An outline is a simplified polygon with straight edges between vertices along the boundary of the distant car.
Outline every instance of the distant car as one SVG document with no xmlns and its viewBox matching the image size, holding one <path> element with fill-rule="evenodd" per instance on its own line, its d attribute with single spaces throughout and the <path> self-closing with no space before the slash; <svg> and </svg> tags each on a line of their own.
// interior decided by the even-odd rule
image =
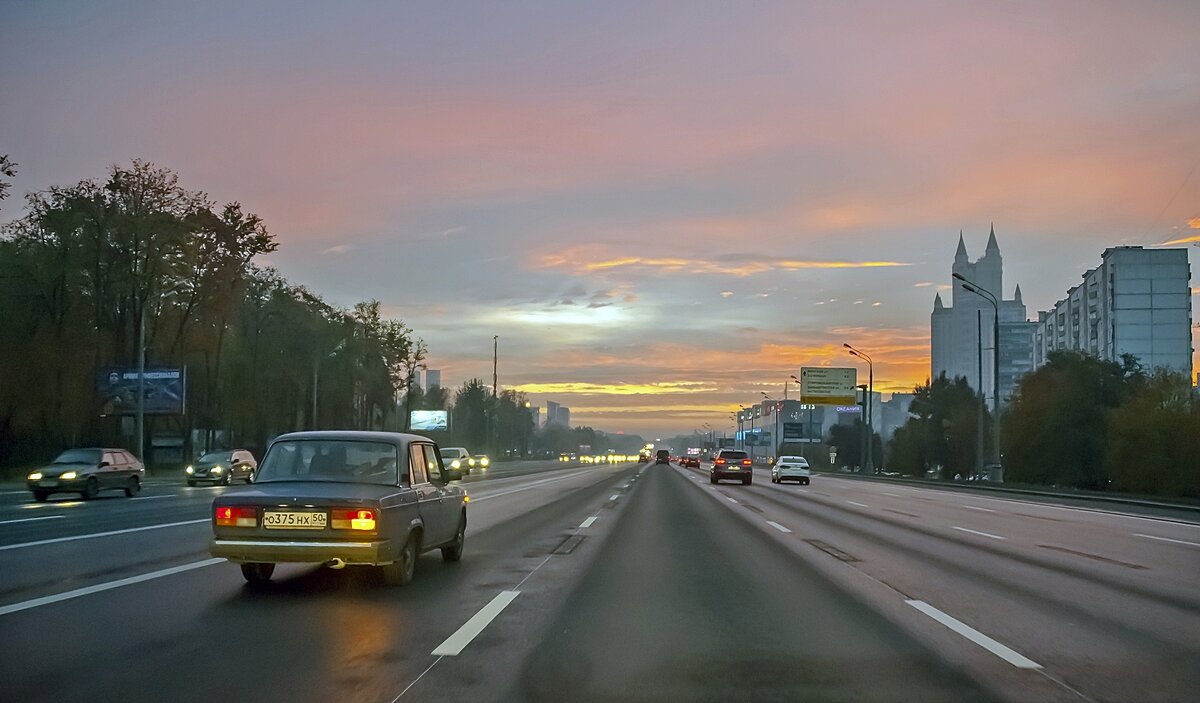
<svg viewBox="0 0 1200 703">
<path fill-rule="evenodd" d="M 643 450 L 639 453 L 638 458 L 638 463 L 648 463 L 650 460 L 650 455 L 648 451 Z"/>
<path fill-rule="evenodd" d="M 444 466 L 435 443 L 421 436 L 388 432 L 316 431 L 281 435 L 270 444 L 253 486 L 224 493 L 213 500 L 213 538 L 210 549 L 213 556 L 239 563 L 245 580 L 255 585 L 270 580 L 277 562 L 324 564 L 337 570 L 351 564 L 379 567 L 386 584 L 403 586 L 412 580 L 419 554 L 439 548 L 445 561 L 460 561 L 465 541 L 467 496 L 461 487 L 450 483 L 462 477 L 460 471 Z"/>
<path fill-rule="evenodd" d="M 700 459 L 698 455 L 689 455 L 681 457 L 680 463 L 682 467 L 700 468 Z"/>
<path fill-rule="evenodd" d="M 229 485 L 236 479 L 252 484 L 258 464 L 251 452 L 243 449 L 214 451 L 205 453 L 193 464 L 186 467 L 185 473 L 188 486 L 195 486 L 199 482 L 210 482 L 216 484 Z"/>
<path fill-rule="evenodd" d="M 710 483 L 715 484 L 722 480 L 739 480 L 745 485 L 751 485 L 753 479 L 752 462 L 746 452 L 740 450 L 720 449 L 714 457 L 709 469 L 710 477 Z"/>
<path fill-rule="evenodd" d="M 656 452 L 655 464 L 669 464 L 671 459 L 670 454 L 668 450 L 663 449 Z"/>
<path fill-rule="evenodd" d="M 467 461 L 469 469 L 479 468 L 481 470 L 486 470 L 490 465 L 490 458 L 485 454 L 475 454 L 477 455 L 469 456 Z"/>
<path fill-rule="evenodd" d="M 440 449 L 440 456 L 443 462 L 447 467 L 462 471 L 464 475 L 470 474 L 472 465 L 470 462 L 471 456 L 470 452 L 464 447 L 449 447 Z"/>
<path fill-rule="evenodd" d="M 806 458 L 799 456 L 781 456 L 771 468 L 771 479 L 773 483 L 780 484 L 786 481 L 796 481 L 803 485 L 810 485 L 810 468 Z"/>
<path fill-rule="evenodd" d="M 79 493 L 84 500 L 95 498 L 101 490 L 115 489 L 124 491 L 128 498 L 137 494 L 145 477 L 145 469 L 142 463 L 128 451 L 116 448 L 79 448 L 64 451 L 47 467 L 31 472 L 27 477 L 27 485 L 36 501 L 44 502 L 50 494 L 64 492 Z"/>
</svg>

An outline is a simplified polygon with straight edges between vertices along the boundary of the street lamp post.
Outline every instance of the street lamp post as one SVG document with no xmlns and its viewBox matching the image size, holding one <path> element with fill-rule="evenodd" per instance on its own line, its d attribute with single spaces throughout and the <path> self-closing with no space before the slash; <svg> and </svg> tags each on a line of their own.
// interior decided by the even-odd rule
<svg viewBox="0 0 1200 703">
<path fill-rule="evenodd" d="M 849 350 L 850 355 L 867 361 L 869 368 L 869 380 L 866 399 L 868 399 L 864 406 L 864 419 L 868 434 L 864 464 L 868 472 L 874 473 L 873 441 L 874 437 L 873 426 L 873 408 L 874 404 L 873 389 L 873 362 L 870 356 L 848 344 L 842 345 Z"/>
<path fill-rule="evenodd" d="M 779 416 L 782 406 L 769 395 L 764 392 L 761 392 L 764 398 L 775 403 L 775 407 L 773 413 L 775 418 L 772 439 L 774 450 L 772 458 L 778 458 L 781 444 L 779 433 Z"/>
<path fill-rule="evenodd" d="M 1001 464 L 1000 445 L 999 377 L 1000 364 L 999 335 L 999 306 L 997 297 L 991 292 L 970 281 L 958 273 L 954 273 L 953 278 L 959 282 L 963 289 L 979 296 L 991 304 L 994 310 L 993 325 L 993 424 L 994 433 L 993 446 L 994 465 Z M 983 394 L 982 386 L 978 391 Z"/>
<path fill-rule="evenodd" d="M 804 403 L 803 393 L 801 395 L 800 401 L 802 405 L 807 405 L 808 420 L 805 432 L 806 436 L 805 439 L 812 440 L 813 438 L 810 433 L 811 433 L 813 421 L 813 412 L 814 406 L 811 404 Z M 795 382 L 802 390 L 803 386 L 801 380 L 794 375 L 790 376 L 791 381 Z M 815 441 L 819 443 L 821 438 L 820 433 L 818 433 L 818 436 Z"/>
<path fill-rule="evenodd" d="M 745 407 L 739 404 L 740 411 L 737 413 L 738 431 L 737 438 L 741 445 L 741 449 L 745 451 L 745 435 L 743 423 L 744 421 Z"/>
<path fill-rule="evenodd" d="M 866 472 L 866 455 L 870 443 L 867 434 L 867 423 L 859 421 L 862 429 L 860 432 L 860 461 L 862 462 L 861 471 Z M 860 404 L 862 417 L 867 414 L 868 392 L 868 385 L 862 384 L 855 386 L 862 391 L 862 400 Z"/>
</svg>

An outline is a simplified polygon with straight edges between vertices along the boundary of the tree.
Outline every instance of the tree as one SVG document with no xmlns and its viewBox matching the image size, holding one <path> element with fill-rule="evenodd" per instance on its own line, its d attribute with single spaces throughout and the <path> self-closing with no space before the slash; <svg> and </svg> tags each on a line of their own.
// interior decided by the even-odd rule
<svg viewBox="0 0 1200 703">
<path fill-rule="evenodd" d="M 11 184 L 3 179 L 16 177 L 16 163 L 12 162 L 7 154 L 0 156 L 0 176 L 4 177 L 0 179 L 0 200 L 7 198 Z"/>
<path fill-rule="evenodd" d="M 964 378 L 959 377 L 951 381 L 943 374 L 936 379 L 914 389 L 914 398 L 910 408 L 910 418 L 894 435 L 889 446 L 890 466 L 905 475 L 924 476 L 930 469 L 936 469 L 942 479 L 971 474 L 977 464 L 978 424 L 981 405 L 979 397 Z M 989 418 L 985 415 L 985 425 Z"/>
<path fill-rule="evenodd" d="M 451 414 L 451 437 L 454 442 L 467 447 L 472 451 L 478 451 L 487 445 L 487 413 L 490 391 L 479 378 L 473 378 L 466 382 L 457 390 Z"/>
<path fill-rule="evenodd" d="M 1133 380 L 1126 400 L 1108 414 L 1107 450 L 1105 458 L 1111 489 L 1120 491 L 1176 497 L 1200 497 L 1200 411 L 1192 395 L 1189 379 L 1181 374 L 1159 370 L 1149 377 Z"/>
<path fill-rule="evenodd" d="M 1102 490 L 1107 486 L 1106 446 L 1108 412 L 1119 405 L 1127 393 L 1129 384 L 1142 378 L 1141 370 L 1130 356 L 1120 364 L 1075 351 L 1058 351 L 1050 354 L 1045 365 L 1027 375 L 1021 380 L 1003 426 L 1003 442 L 1006 480 L 1021 482 Z"/>
</svg>

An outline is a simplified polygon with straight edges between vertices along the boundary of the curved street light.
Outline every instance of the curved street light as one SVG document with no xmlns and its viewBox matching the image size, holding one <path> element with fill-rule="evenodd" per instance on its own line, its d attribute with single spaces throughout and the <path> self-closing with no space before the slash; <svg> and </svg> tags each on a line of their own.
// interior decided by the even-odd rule
<svg viewBox="0 0 1200 703">
<path fill-rule="evenodd" d="M 993 325 L 993 425 L 994 432 L 993 447 L 994 464 L 1001 464 L 1000 445 L 999 381 L 1000 363 L 999 340 L 999 302 L 996 296 L 990 291 L 967 279 L 957 272 L 951 276 L 959 282 L 963 289 L 979 296 L 991 304 L 994 310 Z M 979 390 L 981 398 L 986 398 L 982 386 Z M 980 421 L 982 424 L 982 413 Z"/>
<path fill-rule="evenodd" d="M 864 399 L 864 407 L 865 415 L 863 419 L 867 434 L 866 445 L 864 453 L 864 464 L 866 471 L 874 473 L 873 442 L 873 408 L 874 404 L 873 391 L 873 361 L 869 355 L 845 342 L 842 346 L 849 350 L 850 354 L 867 362 L 869 369 L 869 381 Z"/>
</svg>

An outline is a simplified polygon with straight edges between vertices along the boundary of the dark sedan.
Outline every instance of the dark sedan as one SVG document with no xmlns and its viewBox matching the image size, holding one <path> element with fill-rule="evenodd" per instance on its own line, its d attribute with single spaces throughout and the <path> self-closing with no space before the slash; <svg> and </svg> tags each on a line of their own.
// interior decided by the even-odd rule
<svg viewBox="0 0 1200 703">
<path fill-rule="evenodd" d="M 44 502 L 50 494 L 65 492 L 79 493 L 84 500 L 95 498 L 101 490 L 115 489 L 122 490 L 128 498 L 137 495 L 146 472 L 142 463 L 128 451 L 116 448 L 80 448 L 64 451 L 48 466 L 31 472 L 25 480 L 36 501 Z"/>
<path fill-rule="evenodd" d="M 388 584 L 403 585 L 411 581 L 419 553 L 439 548 L 447 562 L 461 559 L 465 538 L 467 497 L 463 488 L 449 483 L 462 477 L 460 472 L 443 466 L 435 442 L 417 435 L 380 432 L 323 431 L 291 433 L 275 439 L 268 449 L 252 486 L 228 492 L 214 499 L 212 554 L 240 564 L 245 579 L 253 584 L 269 580 L 277 562 L 325 564 L 337 570 L 351 564 L 378 567 Z"/>
<path fill-rule="evenodd" d="M 194 486 L 199 482 L 211 482 L 215 484 L 229 485 L 236 480 L 252 484 L 257 467 L 257 463 L 251 452 L 243 449 L 214 451 L 203 454 L 195 464 L 186 467 L 187 486 Z"/>
</svg>

